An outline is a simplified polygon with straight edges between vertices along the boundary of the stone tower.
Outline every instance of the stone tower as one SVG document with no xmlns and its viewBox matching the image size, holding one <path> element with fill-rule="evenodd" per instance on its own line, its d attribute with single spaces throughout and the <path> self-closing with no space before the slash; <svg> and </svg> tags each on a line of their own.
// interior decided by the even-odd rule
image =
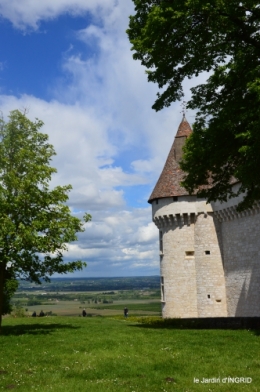
<svg viewBox="0 0 260 392">
<path fill-rule="evenodd" d="M 159 230 L 160 252 L 161 291 L 162 313 L 163 317 L 223 317 L 227 316 L 226 292 L 224 271 L 221 252 L 221 229 L 220 224 L 214 215 L 211 205 L 193 195 L 189 195 L 187 191 L 180 185 L 184 176 L 184 172 L 180 169 L 179 162 L 182 156 L 182 149 L 187 138 L 192 132 L 191 128 L 184 115 L 162 171 L 148 202 L 152 204 L 152 212 L 153 220 Z"/>
</svg>

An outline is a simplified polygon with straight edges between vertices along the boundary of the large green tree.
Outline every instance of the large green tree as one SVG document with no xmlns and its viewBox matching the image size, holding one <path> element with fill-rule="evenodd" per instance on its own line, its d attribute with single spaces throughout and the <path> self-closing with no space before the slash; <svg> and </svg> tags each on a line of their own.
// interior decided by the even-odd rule
<svg viewBox="0 0 260 392">
<path fill-rule="evenodd" d="M 11 268 L 7 268 L 5 271 L 4 281 L 3 302 L 2 310 L 2 314 L 7 314 L 11 313 L 12 309 L 11 300 L 14 294 L 18 288 L 19 284 L 16 278 L 15 273 Z"/>
<path fill-rule="evenodd" d="M 209 71 L 207 82 L 192 88 L 192 97 L 188 104 L 188 108 L 195 109 L 197 113 L 192 134 L 186 143 L 185 152 L 181 166 L 188 174 L 183 184 L 191 193 L 200 188 L 200 196 L 206 196 L 209 201 L 218 199 L 223 200 L 233 195 L 230 184 L 235 177 L 242 185 L 239 192 L 245 192 L 245 197 L 240 209 L 250 207 L 256 200 L 260 200 L 260 112 L 259 108 L 260 98 L 260 3 L 255 1 L 213 0 L 133 0 L 135 4 L 135 15 L 131 16 L 127 32 L 134 51 L 134 59 L 139 60 L 147 68 L 148 80 L 157 83 L 162 90 L 152 107 L 158 111 L 183 97 L 183 83 L 186 78 L 192 78 Z"/>
<path fill-rule="evenodd" d="M 83 222 L 71 215 L 70 209 L 66 204 L 71 186 L 60 186 L 50 189 L 49 183 L 56 170 L 50 166 L 50 161 L 55 152 L 53 146 L 48 143 L 48 136 L 38 131 L 44 124 L 39 120 L 32 122 L 26 116 L 18 110 L 10 112 L 9 121 L 0 120 L 0 327 L 2 314 L 8 307 L 8 299 L 14 290 L 14 278 L 20 278 L 39 283 L 41 279 L 48 280 L 52 274 L 72 272 L 82 268 L 86 264 L 80 261 L 64 262 L 63 255 L 69 242 L 77 240 L 76 233 L 84 231 Z M 92 217 L 88 214 L 84 214 L 84 221 L 88 221 Z"/>
</svg>

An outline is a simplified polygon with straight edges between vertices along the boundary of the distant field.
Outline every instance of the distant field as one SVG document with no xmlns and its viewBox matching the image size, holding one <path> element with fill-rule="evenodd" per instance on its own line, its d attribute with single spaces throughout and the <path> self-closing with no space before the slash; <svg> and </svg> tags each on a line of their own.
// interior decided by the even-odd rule
<svg viewBox="0 0 260 392">
<path fill-rule="evenodd" d="M 155 302 L 139 303 L 135 303 L 125 304 L 127 307 L 130 313 L 134 311 L 146 311 L 160 313 L 161 311 L 161 303 L 157 301 Z M 100 305 L 94 308 L 97 309 L 110 309 L 121 310 L 122 313 L 123 308 L 121 304 L 114 304 L 112 305 Z"/>
<path fill-rule="evenodd" d="M 89 315 L 99 315 L 103 316 L 122 315 L 125 307 L 129 309 L 129 314 L 136 315 L 152 315 L 161 316 L 161 311 L 160 292 L 153 289 L 147 289 L 145 290 L 130 290 L 81 292 L 77 292 L 70 291 L 57 293 L 53 292 L 36 291 L 32 292 L 23 290 L 15 294 L 12 300 L 13 305 L 25 309 L 27 315 L 31 315 L 35 311 L 38 315 L 42 309 L 45 312 L 51 312 L 56 315 L 80 316 L 84 307 Z"/>
<path fill-rule="evenodd" d="M 49 312 L 51 311 L 59 316 L 63 315 L 72 316 L 76 316 L 81 315 L 83 308 L 85 308 L 88 314 L 99 315 L 103 316 L 112 315 L 122 315 L 125 306 L 129 309 L 129 314 L 136 315 L 161 315 L 161 305 L 159 301 L 154 302 L 146 301 L 118 301 L 121 303 L 109 304 L 104 304 L 100 305 L 96 304 L 82 304 L 77 301 L 61 301 L 54 304 L 49 304 L 47 305 L 43 304 L 35 306 L 27 306 L 26 309 L 28 309 L 28 314 L 32 313 L 34 310 L 38 315 L 41 310 L 45 312 Z"/>
<path fill-rule="evenodd" d="M 260 331 L 242 330 L 184 330 L 153 323 L 153 318 L 147 318 L 147 324 L 140 324 L 137 319 L 114 319 L 106 317 L 93 317 L 89 318 L 71 317 L 16 318 L 9 317 L 3 319 L 3 333 L 0 337 L 0 390 L 13 390 L 21 392 L 65 392 L 202 392 L 207 391 L 220 392 L 260 391 Z M 219 379 L 220 382 L 202 383 L 203 379 Z M 235 378 L 249 380 L 249 383 L 235 382 Z"/>
<path fill-rule="evenodd" d="M 19 291 L 28 290 L 32 292 L 40 290 L 45 291 L 57 291 L 55 292 L 63 291 L 67 291 L 80 292 L 85 291 L 92 292 L 97 291 L 120 290 L 141 290 L 160 289 L 160 276 L 138 276 L 136 277 L 127 277 L 93 278 L 86 277 L 78 278 L 52 278 L 50 283 L 43 282 L 39 287 L 39 285 L 24 281 L 19 281 Z"/>
</svg>

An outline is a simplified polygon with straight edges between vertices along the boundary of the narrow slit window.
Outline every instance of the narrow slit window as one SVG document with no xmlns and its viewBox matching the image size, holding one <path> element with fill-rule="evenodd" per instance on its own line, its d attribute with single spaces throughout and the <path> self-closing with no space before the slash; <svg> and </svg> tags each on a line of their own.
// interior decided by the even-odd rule
<svg viewBox="0 0 260 392">
<path fill-rule="evenodd" d="M 207 298 L 210 299 L 210 295 L 208 293 Z"/>
<path fill-rule="evenodd" d="M 164 285 L 164 277 L 161 277 L 161 298 L 162 302 L 165 302 L 165 298 Z"/>
<path fill-rule="evenodd" d="M 162 231 L 159 232 L 160 240 L 160 252 L 163 253 L 163 235 Z"/>
<path fill-rule="evenodd" d="M 164 287 L 162 284 L 161 289 L 162 301 L 165 302 L 165 295 L 164 291 Z"/>
</svg>

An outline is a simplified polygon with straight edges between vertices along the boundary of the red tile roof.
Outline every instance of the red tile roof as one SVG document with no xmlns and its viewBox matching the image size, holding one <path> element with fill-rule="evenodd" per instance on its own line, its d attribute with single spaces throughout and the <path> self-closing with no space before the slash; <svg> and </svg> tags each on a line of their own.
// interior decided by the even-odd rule
<svg viewBox="0 0 260 392">
<path fill-rule="evenodd" d="M 176 138 L 183 137 L 188 137 L 192 131 L 190 126 L 185 117 L 184 116 L 180 124 L 172 146 L 161 174 L 148 201 L 150 203 L 155 199 L 163 198 L 168 197 L 188 195 L 189 194 L 186 189 L 180 186 L 181 181 L 184 179 L 185 173 L 181 169 L 175 158 L 175 142 Z"/>
<path fill-rule="evenodd" d="M 187 138 L 192 132 L 192 130 L 188 122 L 185 117 L 184 115 L 183 118 L 180 124 L 176 135 L 175 138 L 180 137 L 186 136 Z"/>
</svg>

